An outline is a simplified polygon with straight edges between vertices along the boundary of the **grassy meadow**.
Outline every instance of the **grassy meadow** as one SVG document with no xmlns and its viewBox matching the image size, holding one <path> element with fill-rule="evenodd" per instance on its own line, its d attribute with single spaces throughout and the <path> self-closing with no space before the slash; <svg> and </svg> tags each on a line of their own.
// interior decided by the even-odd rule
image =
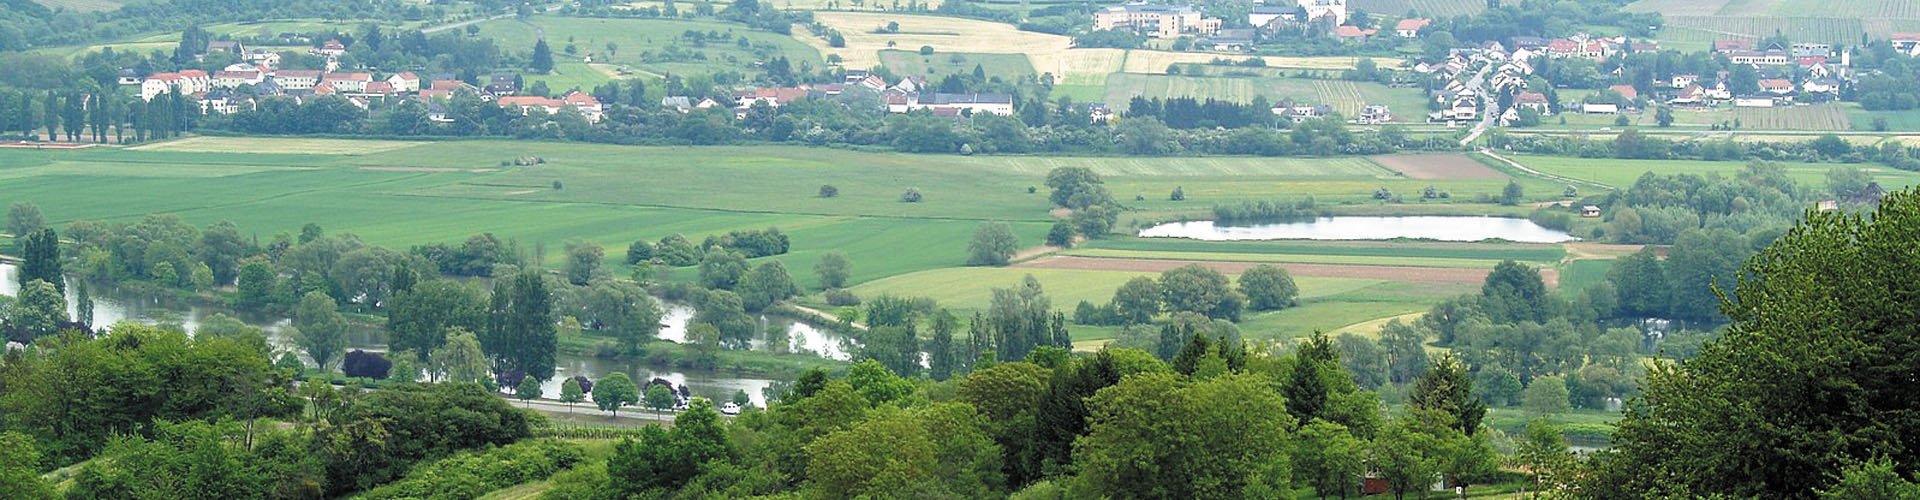
<svg viewBox="0 0 1920 500">
<path fill-rule="evenodd" d="M 1741 162 L 1719 162 L 1684 160 L 1637 160 L 1595 159 L 1525 155 L 1511 155 L 1512 159 L 1531 168 L 1550 174 L 1599 183 L 1622 188 L 1630 185 L 1644 173 L 1655 172 L 1663 174 L 1690 173 L 1703 176 L 1715 174 L 1730 177 L 1746 164 Z M 1825 186 L 1825 173 L 1836 165 L 1830 164 L 1784 162 L 1789 177 L 1802 185 Z M 1864 166 L 1882 186 L 1889 190 L 1920 184 L 1920 174 L 1871 165 Z"/>
<path fill-rule="evenodd" d="M 1424 101 L 1418 90 L 1389 88 L 1378 83 L 1277 77 L 1192 76 L 1121 73 L 1109 76 L 1106 85 L 1105 102 L 1122 112 L 1132 97 L 1160 98 L 1187 97 L 1248 103 L 1257 97 L 1266 97 L 1269 102 L 1278 103 L 1285 100 L 1315 104 L 1327 104 L 1343 115 L 1356 116 L 1363 107 L 1369 104 L 1386 104 L 1399 113 L 1397 121 L 1418 121 L 1424 112 Z M 1219 66 L 1188 66 L 1204 69 L 1210 73 L 1225 73 L 1239 68 Z"/>
<path fill-rule="evenodd" d="M 553 75 L 524 75 L 528 81 L 546 80 L 556 90 L 575 87 L 588 88 L 614 78 L 608 71 L 586 65 L 585 58 L 591 54 L 595 66 L 605 65 L 653 74 L 704 74 L 724 70 L 749 74 L 758 73 L 758 63 L 774 57 L 788 57 L 797 72 L 803 67 L 817 68 L 824 63 L 823 55 L 789 36 L 751 29 L 743 25 L 711 20 L 595 18 L 543 15 L 526 20 L 502 19 L 480 23 L 480 36 L 494 39 L 504 53 L 529 55 L 535 43 L 543 33 L 555 57 L 556 67 Z M 572 55 L 564 51 L 568 45 L 576 47 Z M 701 34 L 699 41 L 689 37 L 689 33 Z M 738 44 L 742 37 L 748 42 L 745 48 Z"/>
</svg>

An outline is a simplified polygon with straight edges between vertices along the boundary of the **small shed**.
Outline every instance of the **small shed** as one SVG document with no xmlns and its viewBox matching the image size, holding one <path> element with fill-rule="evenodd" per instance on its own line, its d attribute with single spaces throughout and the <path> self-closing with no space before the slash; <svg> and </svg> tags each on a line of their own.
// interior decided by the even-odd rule
<svg viewBox="0 0 1920 500">
<path fill-rule="evenodd" d="M 1601 209 L 1599 207 L 1592 205 L 1586 205 L 1581 208 L 1581 217 L 1588 218 L 1596 218 L 1602 215 Z"/>
</svg>

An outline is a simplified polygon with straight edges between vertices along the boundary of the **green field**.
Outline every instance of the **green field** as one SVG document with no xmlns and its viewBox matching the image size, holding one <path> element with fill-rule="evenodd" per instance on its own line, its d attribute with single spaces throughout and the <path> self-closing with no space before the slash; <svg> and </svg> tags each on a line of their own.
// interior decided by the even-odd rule
<svg viewBox="0 0 1920 500">
<path fill-rule="evenodd" d="M 1329 104 L 1336 111 L 1348 116 L 1356 115 L 1363 106 L 1370 104 L 1387 104 L 1401 116 L 1396 118 L 1405 122 L 1407 116 L 1417 117 L 1424 112 L 1424 101 L 1417 90 L 1390 88 L 1376 83 L 1276 77 L 1228 77 L 1163 75 L 1119 73 L 1108 76 L 1104 101 L 1121 112 L 1132 97 L 1162 98 L 1177 97 L 1209 98 L 1245 103 L 1262 96 L 1276 104 L 1283 100 L 1315 104 Z M 1233 68 L 1223 66 L 1206 66 L 1209 70 L 1223 73 Z"/>
<path fill-rule="evenodd" d="M 0 150 L 0 200 L 36 202 L 55 225 L 84 220 L 127 222 L 152 213 L 176 214 L 197 226 L 228 220 L 264 240 L 312 221 L 335 233 L 352 233 L 372 244 L 394 247 L 461 240 L 474 233 L 491 232 L 529 252 L 544 248 L 547 266 L 559 265 L 564 242 L 585 239 L 603 244 L 615 269 L 627 243 L 680 233 L 696 240 L 726 231 L 779 227 L 793 239 L 792 252 L 779 257 L 806 288 L 818 286 L 811 267 L 829 249 L 848 252 L 858 294 L 938 295 L 944 305 L 964 309 L 983 307 L 988 289 L 1011 284 L 1030 272 L 1042 280 L 1058 308 L 1070 308 L 1080 300 L 1101 302 L 1136 272 L 960 268 L 969 236 L 984 220 L 1010 221 L 1023 246 L 1038 245 L 1053 220 L 1043 184 L 1048 169 L 1084 165 L 1101 173 L 1130 210 L 1122 221 L 1179 213 L 1203 214 L 1212 203 L 1314 195 L 1330 206 L 1363 208 L 1381 213 L 1494 213 L 1495 207 L 1464 203 L 1474 195 L 1498 193 L 1505 180 L 1411 180 L 1364 158 L 1070 158 L 912 155 L 784 146 L 724 147 L 645 147 L 513 141 L 402 141 L 198 137 L 131 148 L 71 150 Z M 1194 259 L 1479 268 L 1507 258 L 1547 265 L 1565 255 L 1559 246 L 1390 242 L 1213 242 L 1122 238 L 1092 242 L 1080 251 L 1149 258 L 1191 253 Z M 1441 298 L 1473 290 L 1474 286 L 1402 283 L 1375 279 L 1302 277 L 1303 307 L 1249 316 L 1245 328 L 1267 338 L 1286 338 L 1424 310 Z M 1380 205 L 1369 198 L 1380 185 L 1413 192 L 1429 183 L 1452 191 L 1463 203 L 1442 205 Z M 1075 328 L 1083 341 L 1112 336 L 1114 328 Z M 504 159 L 542 157 L 547 163 L 530 167 L 500 167 Z M 1526 180 L 1529 193 L 1559 193 L 1555 183 Z M 901 203 L 898 195 L 912 186 L 926 195 L 922 203 Z M 1167 202 L 1163 193 L 1183 185 L 1190 201 Z M 839 197 L 818 198 L 823 183 L 838 187 Z M 1155 197 L 1126 202 L 1137 189 Z M 670 276 L 688 280 L 693 271 L 680 268 Z"/>
<path fill-rule="evenodd" d="M 1746 164 L 1742 162 L 1721 162 L 1682 160 L 1639 160 L 1595 159 L 1525 155 L 1512 155 L 1512 159 L 1531 168 L 1547 173 L 1619 187 L 1629 186 L 1640 176 L 1647 172 L 1666 174 L 1689 173 L 1703 176 L 1716 173 L 1723 176 L 1731 176 Z M 1805 186 L 1825 186 L 1825 172 L 1836 166 L 1831 164 L 1789 162 L 1784 164 L 1790 177 Z M 1876 181 L 1889 190 L 1920 184 L 1920 174 L 1878 166 L 1868 165 L 1869 169 Z"/>
<path fill-rule="evenodd" d="M 980 67 L 987 76 L 1011 80 L 1034 75 L 1036 71 L 1026 56 L 1018 54 L 991 54 L 939 53 L 923 56 L 916 52 L 901 50 L 886 50 L 879 52 L 880 61 L 888 70 L 897 75 L 916 75 L 923 76 L 936 83 L 947 76 L 956 74 L 971 75 L 975 67 Z"/>
<path fill-rule="evenodd" d="M 1400 16 L 1413 10 L 1423 16 L 1442 18 L 1450 18 L 1455 16 L 1476 14 L 1485 10 L 1487 2 L 1476 0 L 1353 0 L 1349 9 L 1361 9 L 1377 15 Z"/>
<path fill-rule="evenodd" d="M 595 62 L 660 74 L 708 74 L 724 70 L 750 74 L 759 72 L 758 64 L 774 57 L 788 57 L 796 72 L 818 68 L 825 61 L 816 50 L 788 36 L 750 29 L 743 25 L 705 20 L 589 18 L 544 15 L 526 20 L 503 19 L 480 23 L 480 36 L 493 38 L 502 51 L 512 54 L 529 54 L 542 32 L 553 51 L 559 77 L 527 76 L 528 80 L 548 79 L 550 87 L 557 89 L 604 81 L 611 78 L 583 65 L 569 67 L 568 62 L 579 63 L 590 54 Z M 690 32 L 702 34 L 702 42 L 685 36 Z M 576 47 L 573 56 L 564 51 L 568 44 Z M 743 37 L 749 45 L 744 48 L 738 44 Z M 610 54 L 607 49 L 609 42 L 615 46 Z"/>
<path fill-rule="evenodd" d="M 127 0 L 33 0 L 34 2 L 55 10 L 64 9 L 81 12 L 97 12 L 114 10 L 130 2 Z"/>
</svg>

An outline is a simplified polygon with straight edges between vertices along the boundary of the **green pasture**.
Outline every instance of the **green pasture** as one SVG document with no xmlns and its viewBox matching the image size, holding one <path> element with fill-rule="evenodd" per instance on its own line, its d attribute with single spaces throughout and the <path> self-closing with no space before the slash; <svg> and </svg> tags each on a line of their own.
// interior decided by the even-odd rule
<svg viewBox="0 0 1920 500">
<path fill-rule="evenodd" d="M 1716 173 L 1725 176 L 1731 176 L 1745 166 L 1744 162 L 1724 162 L 1681 160 L 1631 160 L 1513 155 L 1512 159 L 1531 168 L 1547 173 L 1619 187 L 1629 186 L 1644 173 L 1651 172 L 1662 174 L 1690 173 L 1703 176 Z M 1790 177 L 1803 185 L 1824 186 L 1826 172 L 1837 165 L 1799 162 L 1786 162 L 1785 167 Z M 1920 174 L 1873 165 L 1867 165 L 1876 181 L 1888 189 L 1896 189 L 1920 183 Z"/>
<path fill-rule="evenodd" d="M 1847 116 L 1853 130 L 1869 131 L 1873 130 L 1876 119 L 1884 120 L 1888 131 L 1920 131 L 1920 112 L 1915 112 L 1911 110 L 1897 111 L 1868 111 L 1853 105 L 1848 105 Z"/>
<path fill-rule="evenodd" d="M 595 63 L 622 65 L 662 74 L 705 74 L 723 70 L 757 74 L 759 62 L 783 56 L 791 60 L 796 72 L 821 66 L 824 60 L 816 50 L 789 36 L 750 29 L 743 25 L 707 20 L 594 18 L 549 16 L 535 16 L 528 20 L 502 19 L 480 23 L 480 36 L 491 38 L 507 53 L 529 54 L 542 32 L 554 55 L 558 69 L 564 69 L 563 62 L 581 62 L 586 55 L 593 55 Z M 591 68 L 581 67 L 566 77 L 569 85 L 578 84 L 581 78 L 592 78 Z M 694 41 L 682 35 L 695 31 L 706 36 L 723 35 L 728 41 Z M 569 55 L 564 50 L 570 44 L 576 48 L 576 54 Z M 742 36 L 749 42 L 745 49 L 737 44 Z M 610 54 L 606 47 L 610 42 L 616 47 Z M 549 80 L 549 86 L 558 89 L 557 81 Z M 530 80 L 543 78 L 529 75 Z"/>
<path fill-rule="evenodd" d="M 1612 260 L 1583 259 L 1571 261 L 1561 266 L 1558 285 L 1561 293 L 1574 294 L 1605 281 L 1613 263 Z"/>
<path fill-rule="evenodd" d="M 1398 113 L 1416 117 L 1425 110 L 1425 101 L 1417 90 L 1391 88 L 1377 83 L 1278 77 L 1193 76 L 1120 73 L 1108 76 L 1104 101 L 1122 112 L 1132 97 L 1163 98 L 1179 97 L 1206 98 L 1244 103 L 1261 96 L 1276 104 L 1283 100 L 1333 106 L 1334 110 L 1348 116 L 1356 115 L 1367 104 L 1385 104 Z M 1239 68 L 1225 66 L 1194 66 L 1207 68 L 1208 73 L 1225 73 Z"/>
<path fill-rule="evenodd" d="M 1036 75 L 1035 69 L 1024 54 L 940 53 L 923 56 L 914 51 L 900 50 L 884 50 L 879 52 L 881 63 L 895 75 L 921 75 L 936 83 L 950 75 L 972 75 L 974 68 L 978 67 L 988 76 L 1011 80 Z"/>
</svg>

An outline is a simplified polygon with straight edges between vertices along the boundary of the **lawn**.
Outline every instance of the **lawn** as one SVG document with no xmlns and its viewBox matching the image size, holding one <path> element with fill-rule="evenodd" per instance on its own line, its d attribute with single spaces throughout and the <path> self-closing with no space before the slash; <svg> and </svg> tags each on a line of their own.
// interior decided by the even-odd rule
<svg viewBox="0 0 1920 500">
<path fill-rule="evenodd" d="M 886 50 L 879 53 L 881 63 L 895 75 L 922 75 L 935 83 L 950 75 L 971 75 L 977 66 L 985 75 L 1011 81 L 1034 76 L 1035 70 L 1024 54 L 948 53 L 923 56 L 916 52 L 904 50 Z"/>
<path fill-rule="evenodd" d="M 1729 177 L 1745 166 L 1744 162 L 1723 162 L 1680 160 L 1639 160 L 1595 159 L 1525 155 L 1512 155 L 1514 160 L 1542 172 L 1624 188 L 1632 184 L 1641 175 L 1648 172 L 1663 174 L 1690 173 L 1703 176 L 1715 173 Z M 1824 186 L 1826 172 L 1837 165 L 1811 163 L 1789 162 L 1784 164 L 1790 177 L 1803 185 Z M 1883 187 L 1892 190 L 1920 183 L 1920 174 L 1890 169 L 1882 166 L 1867 165 L 1875 178 Z"/>
</svg>

